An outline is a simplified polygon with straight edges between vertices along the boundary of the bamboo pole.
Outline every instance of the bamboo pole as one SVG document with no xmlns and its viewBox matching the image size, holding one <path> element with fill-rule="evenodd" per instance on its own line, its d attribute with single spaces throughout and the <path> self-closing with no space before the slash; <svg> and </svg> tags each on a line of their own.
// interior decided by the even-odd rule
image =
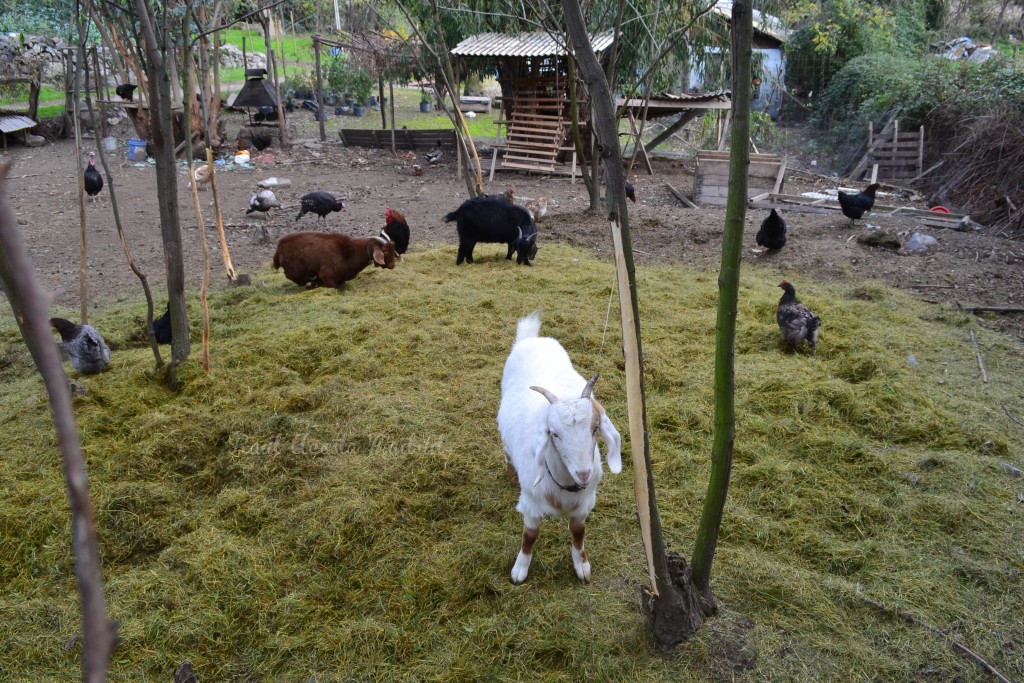
<svg viewBox="0 0 1024 683">
<path fill-rule="evenodd" d="M 88 324 L 88 293 L 87 270 L 88 266 L 87 247 L 87 223 L 85 202 L 84 173 L 81 166 L 82 154 L 79 95 L 79 66 L 83 59 L 72 60 L 68 52 L 68 63 L 73 65 L 75 72 L 74 77 L 71 82 L 73 111 L 73 121 L 75 140 L 77 180 L 79 204 L 80 232 L 80 310 L 81 324 Z M 84 55 L 84 49 L 75 49 L 80 58 Z"/>
<path fill-rule="evenodd" d="M 200 292 L 200 298 L 203 321 L 203 369 L 208 372 L 210 367 L 210 329 L 208 299 L 207 295 L 209 278 L 211 270 L 205 223 L 202 213 L 199 199 L 197 182 L 194 173 L 190 173 L 190 186 L 200 239 L 203 257 L 204 269 Z"/>
<path fill-rule="evenodd" d="M 325 142 L 326 138 L 325 125 L 323 113 L 320 109 L 324 104 L 322 74 L 321 51 L 320 38 L 317 36 L 313 36 L 313 47 L 315 55 L 316 67 L 316 84 L 317 92 L 318 114 L 319 132 L 321 142 Z"/>
<path fill-rule="evenodd" d="M 215 167 L 212 149 L 208 147 L 206 150 L 207 162 L 210 174 L 211 188 L 213 196 L 216 219 L 222 253 L 226 271 L 229 278 L 233 283 L 236 279 L 236 274 L 231 259 L 226 239 L 219 203 L 216 179 Z"/>
</svg>

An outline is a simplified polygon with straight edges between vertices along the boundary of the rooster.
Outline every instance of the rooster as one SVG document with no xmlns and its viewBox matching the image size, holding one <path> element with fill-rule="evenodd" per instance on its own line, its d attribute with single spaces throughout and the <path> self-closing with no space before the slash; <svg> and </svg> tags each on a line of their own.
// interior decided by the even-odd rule
<svg viewBox="0 0 1024 683">
<path fill-rule="evenodd" d="M 842 191 L 838 191 L 838 198 L 843 214 L 851 219 L 851 227 L 856 219 L 860 219 L 864 213 L 869 212 L 873 207 L 875 200 L 875 193 L 881 186 L 877 183 L 869 185 L 864 191 L 854 194 L 849 194 Z"/>
<path fill-rule="evenodd" d="M 381 232 L 381 236 L 394 242 L 396 253 L 400 255 L 406 253 L 409 245 L 410 235 L 410 229 L 403 215 L 396 210 L 387 207 L 385 214 L 386 225 Z"/>
<path fill-rule="evenodd" d="M 314 213 L 326 223 L 326 217 L 328 213 L 341 211 L 346 208 L 345 203 L 337 199 L 330 193 L 317 191 L 307 194 L 301 197 L 300 204 L 301 206 L 300 211 L 296 218 L 296 222 L 307 213 Z"/>
<path fill-rule="evenodd" d="M 134 91 L 138 86 L 134 84 L 121 84 L 115 87 L 115 93 L 125 101 L 128 102 L 133 102 L 133 95 Z"/>
<path fill-rule="evenodd" d="M 779 302 L 777 313 L 777 320 L 784 342 L 793 349 L 806 341 L 811 348 L 812 354 L 814 354 L 820 327 L 820 318 L 797 300 L 795 289 L 789 281 L 783 280 L 777 285 L 785 291 Z"/>
<path fill-rule="evenodd" d="M 281 208 L 281 205 L 272 191 L 264 189 L 254 194 L 250 200 L 246 215 L 250 214 L 257 211 L 267 215 L 270 209 L 275 208 Z"/>
<path fill-rule="evenodd" d="M 57 330 L 61 337 L 64 351 L 69 358 L 74 369 L 81 374 L 95 374 L 104 370 L 108 367 L 110 359 L 110 351 L 101 334 L 93 326 L 76 324 L 62 318 L 50 318 L 50 324 Z"/>
<path fill-rule="evenodd" d="M 779 250 L 785 245 L 786 241 L 787 224 L 785 220 L 778 215 L 777 211 L 773 208 L 768 216 L 762 223 L 760 229 L 756 235 L 756 244 L 770 250 Z"/>
<path fill-rule="evenodd" d="M 438 138 L 435 148 L 424 154 L 424 158 L 430 165 L 434 165 L 439 162 L 443 155 L 442 145 L 442 141 Z"/>
<path fill-rule="evenodd" d="M 524 206 L 530 213 L 533 218 L 535 223 L 537 222 L 546 215 L 549 201 L 547 197 L 543 196 L 538 198 L 529 200 L 525 202 Z"/>
<path fill-rule="evenodd" d="M 102 176 L 95 167 L 95 153 L 90 150 L 88 164 L 84 171 L 84 187 L 87 194 L 94 200 L 102 189 L 104 184 Z"/>
</svg>

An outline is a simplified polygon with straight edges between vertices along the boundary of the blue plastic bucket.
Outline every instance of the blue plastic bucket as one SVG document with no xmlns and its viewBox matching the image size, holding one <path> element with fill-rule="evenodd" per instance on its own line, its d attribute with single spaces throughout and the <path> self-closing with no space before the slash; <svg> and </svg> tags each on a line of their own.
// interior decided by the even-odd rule
<svg viewBox="0 0 1024 683">
<path fill-rule="evenodd" d="M 146 157 L 146 141 L 138 139 L 128 139 L 129 148 L 128 155 L 129 159 L 136 161 L 145 161 Z"/>
</svg>

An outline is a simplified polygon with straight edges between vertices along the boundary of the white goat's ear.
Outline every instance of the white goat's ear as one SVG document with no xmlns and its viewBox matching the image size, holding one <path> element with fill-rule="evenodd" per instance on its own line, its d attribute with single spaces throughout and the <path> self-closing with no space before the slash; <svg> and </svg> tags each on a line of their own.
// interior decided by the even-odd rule
<svg viewBox="0 0 1024 683">
<path fill-rule="evenodd" d="M 551 392 L 543 387 L 535 386 L 530 386 L 530 389 L 535 391 L 543 395 L 551 404 L 555 404 L 559 402 L 559 398 Z"/>
<path fill-rule="evenodd" d="M 544 450 L 549 439 L 548 431 L 546 425 L 541 425 L 536 434 L 533 449 L 533 456 L 538 465 L 543 465 Z"/>
<path fill-rule="evenodd" d="M 600 432 L 606 444 L 606 453 L 605 455 L 610 473 L 616 474 L 620 473 L 622 469 L 621 452 L 621 438 L 618 432 L 606 414 L 602 409 L 602 415 L 600 425 Z"/>
</svg>

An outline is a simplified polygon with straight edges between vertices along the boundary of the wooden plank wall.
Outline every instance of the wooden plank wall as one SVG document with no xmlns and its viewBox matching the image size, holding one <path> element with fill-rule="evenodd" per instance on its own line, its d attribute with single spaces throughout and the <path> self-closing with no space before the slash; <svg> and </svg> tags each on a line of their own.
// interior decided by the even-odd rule
<svg viewBox="0 0 1024 683">
<path fill-rule="evenodd" d="M 697 165 L 694 181 L 694 201 L 705 204 L 724 205 L 728 196 L 729 182 L 729 152 L 709 151 L 697 151 Z M 777 181 L 782 163 L 782 158 L 776 155 L 762 154 L 751 154 L 748 172 L 748 198 L 775 191 Z"/>
</svg>

